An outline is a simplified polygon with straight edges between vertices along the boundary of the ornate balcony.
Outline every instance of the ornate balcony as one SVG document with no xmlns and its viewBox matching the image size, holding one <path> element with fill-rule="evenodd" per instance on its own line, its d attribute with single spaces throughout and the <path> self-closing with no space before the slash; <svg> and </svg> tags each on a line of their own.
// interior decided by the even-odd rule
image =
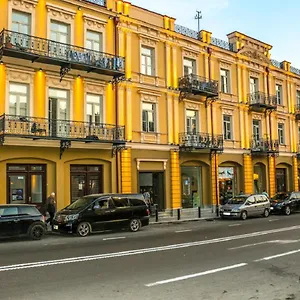
<svg viewBox="0 0 300 300">
<path fill-rule="evenodd" d="M 38 118 L 3 114 L 5 115 L 0 116 L 0 135 L 3 143 L 5 137 L 14 137 L 27 138 L 35 140 L 40 139 L 74 141 L 89 143 L 91 142 L 102 143 L 125 144 L 125 126 L 120 126 L 116 127 L 115 125 L 100 123 L 81 122 L 68 120 L 53 120 L 45 118 Z"/>
<path fill-rule="evenodd" d="M 256 111 L 272 110 L 276 110 L 277 108 L 277 99 L 276 95 L 267 95 L 266 93 L 260 92 L 255 92 L 253 93 L 249 93 L 248 96 L 248 103 L 250 107 L 251 110 Z"/>
<path fill-rule="evenodd" d="M 206 149 L 209 150 L 213 150 L 222 152 L 223 150 L 223 135 L 215 135 L 213 136 L 209 134 L 205 133 L 188 133 L 184 132 L 186 133 L 180 133 L 179 136 L 179 142 L 181 150 L 186 151 L 193 151 Z"/>
<path fill-rule="evenodd" d="M 200 96 L 205 96 L 203 97 L 209 98 L 218 97 L 219 92 L 218 85 L 218 81 L 214 80 L 210 80 L 206 78 L 202 77 L 192 74 L 179 78 L 179 82 L 180 98 L 182 100 L 190 96 L 195 96 L 196 98 Z"/>
<path fill-rule="evenodd" d="M 92 72 L 116 78 L 124 76 L 125 59 L 121 57 L 109 54 L 58 42 L 7 30 L 3 30 L 0 34 L 0 60 L 2 56 L 13 57 L 51 65 L 57 65 L 61 67 L 61 76 L 63 77 L 66 73 L 72 69 L 75 69 L 85 71 L 89 73 Z"/>
<path fill-rule="evenodd" d="M 252 154 L 261 155 L 274 154 L 279 153 L 279 144 L 278 140 L 272 140 L 272 141 L 266 138 L 256 139 L 255 137 L 251 142 L 251 148 Z"/>
<path fill-rule="evenodd" d="M 298 120 L 299 122 L 300 118 L 300 104 L 296 104 L 295 107 L 295 116 L 296 120 Z"/>
</svg>

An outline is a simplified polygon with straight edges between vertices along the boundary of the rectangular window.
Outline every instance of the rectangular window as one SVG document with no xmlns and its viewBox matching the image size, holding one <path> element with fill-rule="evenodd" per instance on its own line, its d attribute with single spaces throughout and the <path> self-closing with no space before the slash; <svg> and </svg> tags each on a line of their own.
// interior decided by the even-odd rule
<svg viewBox="0 0 300 300">
<path fill-rule="evenodd" d="M 191 59 L 184 58 L 183 64 L 184 66 L 184 76 L 186 76 L 192 74 L 196 74 L 196 61 Z"/>
<path fill-rule="evenodd" d="M 233 139 L 232 132 L 232 116 L 228 115 L 223 115 L 223 122 L 224 138 L 226 140 L 231 140 Z"/>
<path fill-rule="evenodd" d="M 91 50 L 96 51 L 102 52 L 103 50 L 102 41 L 103 43 L 103 38 L 102 33 L 97 32 L 89 30 L 87 30 L 86 43 L 86 48 Z"/>
<path fill-rule="evenodd" d="M 28 116 L 29 110 L 29 86 L 26 84 L 14 83 L 10 83 L 9 86 L 9 114 L 12 115 Z"/>
<path fill-rule="evenodd" d="M 86 118 L 87 122 L 93 123 L 96 125 L 100 125 L 101 122 L 102 124 L 102 96 L 94 94 L 87 94 L 86 101 Z"/>
<path fill-rule="evenodd" d="M 277 103 L 278 105 L 282 105 L 283 104 L 282 93 L 282 85 L 276 84 L 276 91 Z"/>
<path fill-rule="evenodd" d="M 278 125 L 278 135 L 279 143 L 280 145 L 284 145 L 285 143 L 284 124 L 280 123 Z"/>
<path fill-rule="evenodd" d="M 68 28 L 71 27 L 67 24 L 51 20 L 50 29 L 50 39 L 53 41 L 60 42 L 58 43 L 70 44 L 70 32 L 69 34 L 70 29 Z"/>
<path fill-rule="evenodd" d="M 156 105 L 151 103 L 147 103 L 143 102 L 142 105 L 142 130 L 145 132 L 155 132 L 155 127 L 156 109 Z"/>
<path fill-rule="evenodd" d="M 189 134 L 196 134 L 198 132 L 198 128 L 197 124 L 198 124 L 197 118 L 198 116 L 198 112 L 193 110 L 186 110 L 186 132 Z"/>
<path fill-rule="evenodd" d="M 141 49 L 141 73 L 145 75 L 155 76 L 154 61 L 154 49 L 152 48 L 142 46 Z"/>
<path fill-rule="evenodd" d="M 23 34 L 27 34 L 30 35 L 31 33 L 31 16 L 30 14 L 14 10 L 12 12 L 12 31 L 18 32 Z"/>
<path fill-rule="evenodd" d="M 253 137 L 255 141 L 256 139 L 256 141 L 260 139 L 261 135 L 261 124 L 260 120 L 253 120 Z"/>
<path fill-rule="evenodd" d="M 300 109 L 300 90 L 297 90 L 296 94 L 296 98 L 297 108 Z"/>
<path fill-rule="evenodd" d="M 258 92 L 258 78 L 252 77 L 250 77 L 250 94 L 256 94 L 254 93 Z"/>
<path fill-rule="evenodd" d="M 230 74 L 229 70 L 223 69 L 220 70 L 221 79 L 220 77 L 221 81 L 221 92 L 224 93 L 230 93 Z"/>
</svg>

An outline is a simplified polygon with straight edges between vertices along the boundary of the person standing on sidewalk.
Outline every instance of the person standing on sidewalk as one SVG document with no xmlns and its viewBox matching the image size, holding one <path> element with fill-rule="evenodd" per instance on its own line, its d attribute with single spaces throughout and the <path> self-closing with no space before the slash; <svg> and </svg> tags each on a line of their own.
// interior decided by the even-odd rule
<svg viewBox="0 0 300 300">
<path fill-rule="evenodd" d="M 52 222 L 56 211 L 56 207 L 55 194 L 53 191 L 47 199 L 47 205 L 46 210 L 49 214 L 50 217 L 46 220 L 46 223 L 50 222 L 50 225 L 52 225 Z"/>
</svg>

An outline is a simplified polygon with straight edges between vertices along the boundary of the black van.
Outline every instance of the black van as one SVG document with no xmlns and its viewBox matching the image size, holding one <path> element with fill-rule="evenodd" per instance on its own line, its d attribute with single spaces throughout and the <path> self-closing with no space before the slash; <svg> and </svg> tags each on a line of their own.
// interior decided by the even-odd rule
<svg viewBox="0 0 300 300">
<path fill-rule="evenodd" d="M 83 238 L 93 232 L 127 227 L 133 232 L 137 232 L 143 226 L 149 225 L 150 212 L 142 194 L 98 194 L 96 195 L 91 195 L 80 198 L 62 210 L 56 213 L 53 222 L 53 226 L 52 228 L 54 232 L 75 233 Z"/>
</svg>

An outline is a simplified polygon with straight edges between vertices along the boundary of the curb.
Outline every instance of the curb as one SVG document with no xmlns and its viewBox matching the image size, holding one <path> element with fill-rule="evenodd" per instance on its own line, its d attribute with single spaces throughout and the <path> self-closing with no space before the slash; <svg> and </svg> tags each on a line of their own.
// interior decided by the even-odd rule
<svg viewBox="0 0 300 300">
<path fill-rule="evenodd" d="M 191 222 L 208 221 L 206 222 L 213 221 L 221 219 L 217 217 L 212 217 L 210 218 L 196 218 L 192 219 L 178 220 L 158 221 L 159 222 L 151 221 L 150 221 L 149 225 L 155 225 L 172 224 L 177 224 Z"/>
</svg>

